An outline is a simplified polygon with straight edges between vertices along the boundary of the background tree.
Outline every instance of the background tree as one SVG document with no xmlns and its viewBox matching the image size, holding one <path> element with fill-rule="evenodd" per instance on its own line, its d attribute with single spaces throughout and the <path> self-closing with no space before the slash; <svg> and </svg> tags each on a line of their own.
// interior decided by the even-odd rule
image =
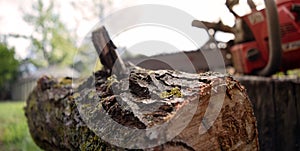
<svg viewBox="0 0 300 151">
<path fill-rule="evenodd" d="M 38 67 L 46 67 L 52 65 L 59 65 L 68 66 L 72 64 L 75 51 L 76 51 L 75 42 L 70 33 L 67 29 L 65 25 L 60 19 L 59 14 L 54 12 L 54 1 L 50 0 L 48 5 L 45 4 L 43 0 L 39 0 L 33 4 L 32 8 L 34 12 L 25 14 L 24 19 L 25 21 L 34 26 L 34 32 L 30 38 L 32 43 L 31 52 L 32 52 L 31 57 L 32 62 Z"/>
<path fill-rule="evenodd" d="M 10 86 L 12 82 L 17 76 L 18 72 L 19 62 L 16 58 L 15 60 L 15 53 L 14 48 L 8 48 L 6 44 L 2 43 L 0 43 L 0 58 L 1 56 L 0 63 L 1 66 L 0 71 L 0 90 L 1 88 L 0 94 L 0 98 L 1 100 L 5 99 L 9 99 L 9 94 Z"/>
</svg>

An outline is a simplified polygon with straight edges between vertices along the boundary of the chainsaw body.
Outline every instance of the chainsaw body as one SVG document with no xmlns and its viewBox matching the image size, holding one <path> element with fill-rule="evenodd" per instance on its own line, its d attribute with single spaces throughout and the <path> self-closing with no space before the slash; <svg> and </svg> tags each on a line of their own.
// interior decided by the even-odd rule
<svg viewBox="0 0 300 151">
<path fill-rule="evenodd" d="M 263 10 L 257 11 L 255 10 L 251 13 L 240 18 L 245 27 L 247 25 L 246 29 L 250 31 L 247 35 L 243 35 L 246 37 L 243 41 L 239 41 L 231 47 L 231 51 L 233 59 L 233 63 L 236 70 L 239 72 L 247 74 L 251 74 L 263 68 L 267 65 L 269 57 L 270 50 L 268 41 L 269 39 L 266 11 L 264 8 Z M 276 3 L 278 14 L 279 23 L 271 23 L 273 24 L 279 24 L 280 29 L 281 43 L 282 53 L 280 62 L 281 61 L 279 70 L 285 71 L 286 70 L 300 67 L 300 0 L 277 0 Z"/>
</svg>

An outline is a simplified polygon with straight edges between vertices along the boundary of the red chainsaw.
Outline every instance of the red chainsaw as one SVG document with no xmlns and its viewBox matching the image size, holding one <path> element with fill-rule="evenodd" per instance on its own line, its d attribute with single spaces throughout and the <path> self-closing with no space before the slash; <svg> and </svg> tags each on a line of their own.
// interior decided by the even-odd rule
<svg viewBox="0 0 300 151">
<path fill-rule="evenodd" d="M 235 44 L 230 49 L 232 55 L 234 68 L 239 72 L 247 74 L 256 74 L 266 76 L 273 74 L 279 70 L 286 71 L 286 70 L 300 67 L 300 0 L 275 0 L 265 0 L 265 9 L 259 10 L 253 10 L 250 14 L 240 17 L 241 21 L 241 30 L 248 30 L 247 35 L 244 36 L 241 41 L 235 41 Z"/>
</svg>

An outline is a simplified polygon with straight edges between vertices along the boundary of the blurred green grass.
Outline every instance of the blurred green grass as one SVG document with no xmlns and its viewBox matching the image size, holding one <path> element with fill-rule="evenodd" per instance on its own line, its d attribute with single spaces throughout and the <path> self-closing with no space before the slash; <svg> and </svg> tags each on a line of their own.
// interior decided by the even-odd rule
<svg viewBox="0 0 300 151">
<path fill-rule="evenodd" d="M 25 106 L 25 102 L 13 102 L 8 101 L 4 102 L 0 102 L 0 151 L 37 151 L 41 150 L 34 142 L 31 137 L 27 124 L 27 121 L 24 112 L 23 107 Z"/>
<path fill-rule="evenodd" d="M 291 69 L 293 70 L 288 70 L 285 72 L 278 72 L 271 77 L 278 78 L 292 78 L 297 79 L 295 78 L 300 78 L 300 69 Z"/>
</svg>

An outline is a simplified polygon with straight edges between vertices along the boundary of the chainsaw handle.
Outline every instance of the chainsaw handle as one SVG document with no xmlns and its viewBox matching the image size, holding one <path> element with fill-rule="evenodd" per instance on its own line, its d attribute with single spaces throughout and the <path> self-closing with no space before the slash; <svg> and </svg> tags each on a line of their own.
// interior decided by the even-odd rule
<svg viewBox="0 0 300 151">
<path fill-rule="evenodd" d="M 268 40 L 269 46 L 269 57 L 267 65 L 262 69 L 257 72 L 258 75 L 267 76 L 269 76 L 277 72 L 279 69 L 281 62 L 282 55 L 281 40 L 280 30 L 278 14 L 277 8 L 276 4 L 274 0 L 263 0 L 265 1 L 266 11 L 267 25 L 269 41 Z"/>
</svg>

